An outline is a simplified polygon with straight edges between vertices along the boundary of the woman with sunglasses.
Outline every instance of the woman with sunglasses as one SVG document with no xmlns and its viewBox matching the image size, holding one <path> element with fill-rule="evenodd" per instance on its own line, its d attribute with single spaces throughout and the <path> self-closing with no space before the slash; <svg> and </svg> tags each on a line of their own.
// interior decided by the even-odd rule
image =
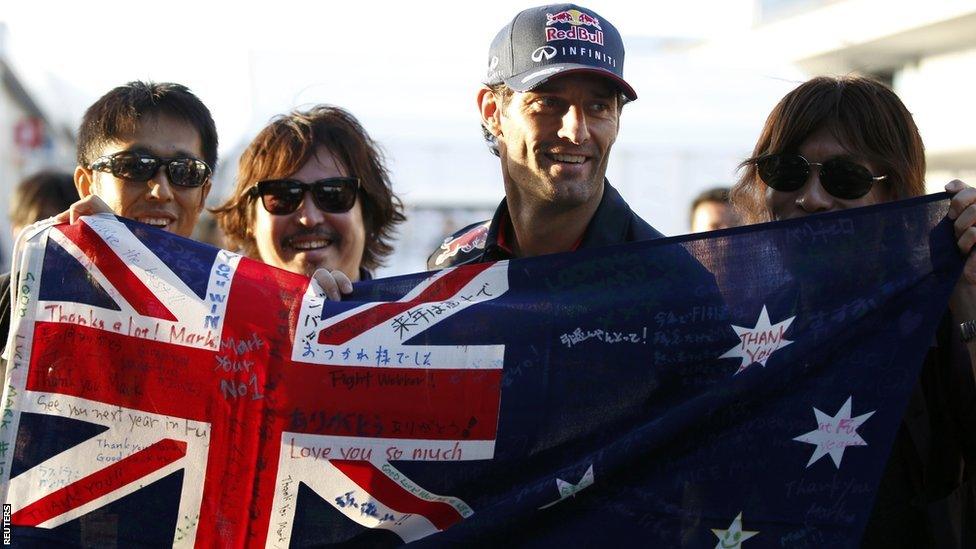
<svg viewBox="0 0 976 549">
<path fill-rule="evenodd" d="M 390 242 L 396 224 L 405 220 L 401 203 L 392 190 L 381 152 L 351 113 L 337 107 L 320 105 L 305 111 L 297 111 L 277 117 L 257 135 L 240 158 L 237 184 L 233 196 L 214 212 L 229 240 L 246 254 L 271 265 L 308 276 L 320 269 L 332 270 L 333 282 L 320 274 L 316 276 L 333 299 L 337 298 L 335 283 L 346 292 L 352 288 L 344 278 L 355 281 L 371 278 L 371 272 L 392 250 Z"/>
<path fill-rule="evenodd" d="M 911 115 L 899 98 L 886 86 L 867 78 L 852 76 L 836 78 L 818 77 L 804 83 L 783 98 L 768 117 L 751 157 L 742 163 L 743 173 L 731 193 L 733 203 L 748 222 L 770 221 L 881 203 L 924 194 L 925 163 L 923 143 Z M 976 317 L 973 286 L 964 275 L 952 297 L 951 312 L 939 328 L 936 345 L 929 351 L 889 458 L 862 543 L 863 547 L 972 547 L 976 540 L 976 389 L 970 357 L 960 341 L 959 323 Z M 950 208 L 960 249 L 968 255 L 976 233 L 976 191 L 956 180 L 945 187 L 955 194 Z M 976 343 L 969 344 L 971 354 Z"/>
</svg>

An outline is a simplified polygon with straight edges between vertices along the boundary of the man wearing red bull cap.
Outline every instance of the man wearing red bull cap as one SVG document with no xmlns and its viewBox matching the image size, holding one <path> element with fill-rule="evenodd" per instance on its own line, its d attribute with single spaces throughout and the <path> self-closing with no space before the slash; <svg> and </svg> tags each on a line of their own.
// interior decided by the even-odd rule
<svg viewBox="0 0 976 549">
<path fill-rule="evenodd" d="M 637 96 L 623 77 L 624 48 L 619 33 L 605 18 L 585 8 L 567 3 L 523 10 L 495 38 L 490 48 L 487 78 L 477 95 L 485 140 L 500 160 L 505 195 L 491 220 L 471 225 L 446 239 L 427 261 L 431 269 L 556 253 L 659 238 L 661 234 L 636 215 L 605 178 L 610 152 L 617 136 L 623 105 Z M 591 466 L 573 490 L 573 497 L 545 507 L 527 517 L 480 519 L 477 511 L 472 522 L 480 520 L 478 545 L 597 546 L 608 544 L 604 529 L 613 531 L 613 538 L 639 540 L 648 530 L 646 510 L 655 496 L 639 488 L 638 476 L 649 472 L 623 460 L 613 464 Z M 696 310 L 723 311 L 723 305 L 714 277 L 681 247 L 656 249 L 655 267 L 638 273 L 639 280 L 653 280 L 656 288 L 696 288 Z M 538 373 L 573 365 L 551 363 L 544 336 L 516 344 L 529 346 L 517 368 Z M 541 382 L 539 401 L 524 405 L 523 417 L 550 418 L 546 395 L 564 395 L 565 388 Z M 522 442 L 535 448 L 536 457 L 545 455 L 546 466 L 559 466 L 575 459 L 545 442 Z M 440 534 L 435 545 L 462 544 L 470 531 L 463 523 Z M 607 407 L 616 406 L 614 399 L 630 400 L 628 387 L 623 383 L 607 392 Z M 526 486 L 559 485 L 544 474 L 534 478 L 527 473 Z M 547 313 L 529 303 L 519 313 L 541 320 Z M 511 391 L 523 390 L 517 382 L 502 391 L 503 402 Z M 591 524 L 599 528 L 567 528 L 572 524 Z M 526 462 L 526 469 L 540 472 L 536 465 Z M 508 376 L 510 368 L 506 363 L 506 382 L 518 378 Z M 464 474 L 479 475 L 473 467 Z M 626 267 L 607 265 L 609 271 Z"/>
<path fill-rule="evenodd" d="M 624 47 L 617 29 L 590 9 L 571 4 L 557 4 L 524 10 L 499 32 L 490 46 L 487 76 L 477 96 L 484 136 L 491 150 L 500 158 L 506 195 L 491 221 L 475 223 L 452 235 L 429 257 L 428 268 L 436 269 L 463 264 L 547 254 L 662 237 L 660 233 L 635 214 L 605 178 L 610 152 L 617 136 L 623 105 L 638 96 L 623 77 Z"/>
</svg>

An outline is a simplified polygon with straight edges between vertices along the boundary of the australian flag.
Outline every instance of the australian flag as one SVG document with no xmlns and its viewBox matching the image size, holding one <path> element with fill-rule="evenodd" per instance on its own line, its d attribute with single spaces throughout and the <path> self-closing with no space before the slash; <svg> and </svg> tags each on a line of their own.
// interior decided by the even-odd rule
<svg viewBox="0 0 976 549">
<path fill-rule="evenodd" d="M 0 495 L 9 508 L 10 539 L 16 544 L 304 547 L 348 542 L 373 546 L 514 543 L 531 546 L 633 543 L 656 547 L 856 546 L 866 524 L 884 465 L 920 368 L 961 268 L 943 194 L 915 200 L 784 222 L 550 256 L 485 264 L 366 282 L 341 302 L 326 301 L 315 283 L 249 259 L 111 216 L 87 217 L 73 225 L 38 226 L 26 239 L 12 279 L 15 293 L 0 433 Z"/>
</svg>

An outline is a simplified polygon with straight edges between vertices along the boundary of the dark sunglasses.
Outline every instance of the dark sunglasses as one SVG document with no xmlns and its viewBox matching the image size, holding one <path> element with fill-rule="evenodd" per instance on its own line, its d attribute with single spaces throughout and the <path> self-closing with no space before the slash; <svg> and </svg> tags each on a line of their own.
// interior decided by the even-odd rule
<svg viewBox="0 0 976 549">
<path fill-rule="evenodd" d="M 100 157 L 89 166 L 92 170 L 110 173 L 115 177 L 129 181 L 143 183 L 152 179 L 161 167 L 165 167 L 168 178 L 171 183 L 183 187 L 199 187 L 205 184 L 212 173 L 210 167 L 203 161 L 187 157 L 163 159 L 150 154 L 127 151 L 123 151 L 114 154 Z"/>
<path fill-rule="evenodd" d="M 318 180 L 311 183 L 306 183 L 291 179 L 269 180 L 258 182 L 247 190 L 247 194 L 252 197 L 260 196 L 264 209 L 274 215 L 285 215 L 295 212 L 301 203 L 307 190 L 310 193 L 315 204 L 320 210 L 330 213 L 341 213 L 349 211 L 355 204 L 360 184 L 359 179 L 354 177 L 337 177 Z"/>
<path fill-rule="evenodd" d="M 832 158 L 822 163 L 811 163 L 798 154 L 783 153 L 761 156 L 755 161 L 760 179 L 772 189 L 784 192 L 790 192 L 798 190 L 804 186 L 810 175 L 812 166 L 818 166 L 820 170 L 820 181 L 826 191 L 835 197 L 843 199 L 856 199 L 864 196 L 869 192 L 874 182 L 885 180 L 887 175 L 875 176 L 864 166 L 843 158 Z"/>
</svg>

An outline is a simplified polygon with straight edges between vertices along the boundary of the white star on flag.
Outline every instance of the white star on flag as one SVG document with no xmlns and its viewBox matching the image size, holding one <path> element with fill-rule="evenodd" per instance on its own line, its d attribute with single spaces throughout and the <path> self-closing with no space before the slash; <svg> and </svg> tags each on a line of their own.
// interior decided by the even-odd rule
<svg viewBox="0 0 976 549">
<path fill-rule="evenodd" d="M 735 325 L 731 326 L 740 338 L 741 342 L 718 358 L 741 358 L 742 363 L 734 375 L 741 372 L 751 365 L 757 362 L 765 367 L 767 361 L 774 352 L 792 343 L 793 342 L 785 339 L 785 333 L 795 318 L 795 316 L 771 325 L 766 307 L 764 305 L 754 328 L 741 327 Z"/>
<path fill-rule="evenodd" d="M 838 470 L 845 450 L 849 446 L 864 446 L 868 444 L 857 434 L 856 429 L 872 415 L 874 411 L 869 412 L 855 418 L 851 418 L 852 396 L 850 396 L 834 417 L 832 417 L 813 407 L 819 428 L 794 438 L 793 440 L 813 444 L 817 446 L 807 466 L 809 467 L 823 456 L 829 454 Z"/>
<path fill-rule="evenodd" d="M 556 485 L 561 498 L 538 509 L 544 509 L 556 504 L 590 486 L 594 484 L 594 473 L 592 463 L 581 477 L 579 482 L 575 484 L 556 478 Z"/>
<path fill-rule="evenodd" d="M 720 539 L 714 549 L 741 549 L 742 542 L 758 534 L 760 531 L 742 531 L 742 511 L 735 518 L 727 530 L 715 529 L 711 531 Z"/>
</svg>

